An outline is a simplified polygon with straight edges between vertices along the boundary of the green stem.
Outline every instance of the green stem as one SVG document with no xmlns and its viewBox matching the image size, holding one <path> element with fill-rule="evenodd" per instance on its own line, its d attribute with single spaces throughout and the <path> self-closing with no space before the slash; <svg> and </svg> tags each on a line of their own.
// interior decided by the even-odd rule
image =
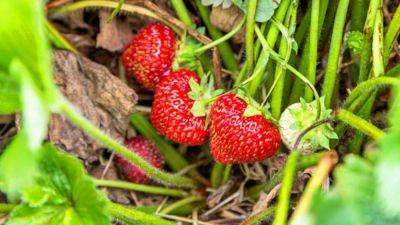
<svg viewBox="0 0 400 225">
<path fill-rule="evenodd" d="M 279 28 L 275 23 L 281 23 L 283 22 L 287 13 L 289 9 L 290 6 L 293 10 L 293 8 L 297 8 L 298 1 L 284 0 L 282 0 L 279 7 L 274 16 L 274 21 L 276 22 L 271 24 L 271 26 L 266 37 L 267 42 L 272 49 L 275 47 L 275 44 L 279 34 L 280 30 Z"/>
<path fill-rule="evenodd" d="M 9 213 L 17 206 L 19 206 L 15 204 L 1 203 L 0 203 L 0 213 Z"/>
<path fill-rule="evenodd" d="M 257 0 L 249 0 L 248 3 L 247 11 L 246 16 L 247 17 L 246 22 L 245 46 L 246 52 L 246 62 L 248 71 L 252 71 L 253 70 L 254 62 L 254 37 L 255 17 L 257 6 Z"/>
<path fill-rule="evenodd" d="M 256 93 L 259 87 L 261 87 L 261 83 L 263 82 L 263 75 L 267 66 L 269 60 L 269 56 L 268 52 L 263 49 L 258 59 L 254 70 L 252 75 L 245 81 L 247 84 L 247 81 L 251 81 L 249 85 L 249 92 L 251 96 L 254 96 Z M 246 64 L 247 66 L 247 62 L 246 60 Z"/>
<path fill-rule="evenodd" d="M 281 113 L 282 105 L 282 101 L 283 91 L 285 84 L 285 79 L 284 75 L 286 74 L 286 68 L 280 64 L 277 64 L 275 69 L 274 80 L 269 92 L 266 97 L 267 99 L 272 92 L 271 103 L 271 113 L 274 118 L 279 118 Z M 283 36 L 280 41 L 279 54 L 285 61 L 287 63 L 289 62 L 292 50 L 291 36 L 288 41 Z M 286 27 L 295 27 L 297 18 L 297 7 L 293 7 L 287 14 L 285 24 Z"/>
<path fill-rule="evenodd" d="M 270 47 L 266 41 L 258 27 L 257 28 L 257 25 L 255 30 L 257 35 L 261 42 L 262 46 L 266 49 L 273 59 L 280 63 L 284 66 L 296 76 L 304 82 L 308 87 L 312 89 L 314 96 L 317 100 L 317 106 L 318 110 L 316 119 L 318 119 L 321 111 L 320 98 L 318 93 L 314 86 L 307 80 L 307 78 L 293 67 L 285 62 L 284 59 L 281 58 L 278 53 L 277 53 L 272 49 Z"/>
<path fill-rule="evenodd" d="M 326 153 L 319 163 L 313 174 L 311 178 L 308 182 L 306 187 L 300 199 L 297 204 L 296 209 L 291 218 L 290 224 L 295 223 L 301 221 L 308 212 L 314 196 L 316 191 L 319 190 L 324 181 L 326 180 L 330 172 L 337 162 L 338 160 L 338 156 L 336 152 L 332 151 L 327 153 Z"/>
<path fill-rule="evenodd" d="M 239 70 L 238 67 L 233 50 L 232 49 L 228 42 L 227 43 L 226 41 L 219 44 L 218 47 L 221 57 L 223 63 L 228 70 L 235 72 Z M 223 35 L 220 31 L 211 24 L 210 17 L 210 13 L 208 8 L 201 3 L 201 0 L 195 0 L 195 2 L 196 6 L 199 11 L 200 17 L 202 18 L 203 22 L 207 28 L 208 31 L 213 40 L 216 40 L 222 37 Z"/>
<path fill-rule="evenodd" d="M 374 91 L 374 88 L 373 88 L 369 90 L 366 90 L 363 94 L 358 97 L 357 97 L 347 108 L 346 103 L 344 108 L 349 111 L 352 112 L 357 112 L 360 108 L 361 106 L 365 104 L 370 97 Z M 367 82 L 366 80 L 365 82 Z"/>
<path fill-rule="evenodd" d="M 333 107 L 332 106 L 334 90 L 335 90 L 335 85 L 337 81 L 338 66 L 339 62 L 340 52 L 342 44 L 344 27 L 349 3 L 349 0 L 340 0 L 339 3 L 336 14 L 333 29 L 327 66 L 323 85 L 322 92 L 325 97 L 325 105 L 329 108 Z"/>
<path fill-rule="evenodd" d="M 293 1 L 287 0 L 283 0 L 280 5 L 275 15 L 275 23 L 271 23 L 271 24 L 265 39 L 269 46 L 273 49 L 276 43 L 280 30 L 276 23 L 281 23 L 285 18 L 285 16 L 292 2 Z M 265 49 L 263 49 L 257 61 L 256 66 L 259 66 L 252 76 L 253 78 L 251 83 L 249 87 L 251 96 L 254 96 L 258 88 L 261 87 L 261 83 L 263 82 L 263 78 L 266 67 L 266 64 L 268 61 L 269 56 Z M 246 67 L 247 71 L 252 71 L 247 67 Z M 246 64 L 247 66 L 248 60 L 246 57 Z M 264 33 L 260 30 L 261 34 Z M 293 3 L 292 7 L 295 4 Z M 262 46 L 261 39 L 260 41 Z M 267 59 L 267 62 L 264 60 Z"/>
<path fill-rule="evenodd" d="M 391 21 L 388 27 L 387 31 L 385 35 L 384 44 L 384 59 L 385 65 L 386 65 L 390 55 L 394 41 L 396 40 L 399 34 L 400 30 L 400 6 L 398 6 L 394 15 L 393 16 Z"/>
<path fill-rule="evenodd" d="M 361 54 L 360 64 L 360 68 L 358 80 L 359 83 L 364 81 L 368 79 L 368 76 L 371 68 L 370 63 L 372 44 L 372 33 L 373 33 L 376 16 L 377 13 L 381 5 L 381 0 L 371 0 L 369 6 L 366 21 L 364 27 L 364 35 L 363 50 Z"/>
<path fill-rule="evenodd" d="M 234 87 L 236 87 L 242 85 L 242 83 L 245 77 L 246 77 L 247 71 L 247 60 L 242 67 L 236 80 L 235 79 Z M 261 60 L 259 59 L 263 56 L 260 56 L 258 60 Z"/>
<path fill-rule="evenodd" d="M 177 150 L 160 136 L 159 136 L 157 132 L 151 125 L 144 115 L 139 113 L 135 113 L 131 115 L 131 122 L 135 129 L 144 136 L 153 142 L 160 150 L 164 156 L 167 164 L 173 171 L 177 172 L 182 169 L 189 165 L 185 158 L 177 152 Z"/>
<path fill-rule="evenodd" d="M 190 14 L 187 9 L 183 1 L 184 0 L 171 0 L 171 3 L 178 17 L 185 25 L 190 26 L 194 25 L 194 24 L 191 18 Z"/>
<path fill-rule="evenodd" d="M 82 9 L 90 7 L 94 7 L 109 8 L 115 9 L 118 8 L 119 3 L 110 1 L 92 0 L 94 1 L 82 1 L 71 3 L 54 10 L 55 13 L 69 13 Z M 129 4 L 123 4 L 121 8 L 121 11 L 140 14 L 160 21 L 164 21 L 163 19 L 156 14 L 149 10 L 145 8 Z"/>
<path fill-rule="evenodd" d="M 225 165 L 221 164 L 217 162 L 216 162 L 213 167 L 211 174 L 211 179 L 210 177 L 211 182 L 211 186 L 214 188 L 218 188 L 221 184 L 222 182 L 223 172 L 225 169 Z"/>
<path fill-rule="evenodd" d="M 160 150 L 163 154 L 165 158 L 167 164 L 173 171 L 177 172 L 187 167 L 189 164 L 185 158 L 180 154 L 179 154 L 175 148 L 159 135 L 146 118 L 145 116 L 139 113 L 134 113 L 131 117 L 131 122 L 135 129 L 141 133 L 144 136 L 153 142 Z M 203 176 L 194 169 L 188 172 L 193 178 L 205 185 L 209 186 L 208 180 L 203 177 Z"/>
<path fill-rule="evenodd" d="M 160 182 L 164 184 L 186 187 L 190 188 L 197 187 L 194 181 L 188 178 L 167 173 L 157 169 L 150 164 L 135 153 L 131 151 L 121 144 L 107 135 L 94 125 L 88 120 L 84 117 L 66 100 L 62 99 L 60 103 L 60 109 L 63 114 L 73 122 L 76 126 L 80 128 L 92 137 L 100 141 L 106 146 L 118 154 L 124 157 L 144 171 L 151 177 Z"/>
<path fill-rule="evenodd" d="M 353 0 L 355 1 L 351 1 L 351 12 L 350 27 L 350 31 L 355 31 L 362 32 L 366 17 L 369 3 L 368 0 Z M 357 81 L 358 79 L 360 59 L 360 55 L 353 52 L 350 52 L 350 56 L 354 63 L 353 65 L 350 65 L 350 71 L 351 77 L 353 81 Z"/>
<path fill-rule="evenodd" d="M 309 29 L 311 17 L 311 7 L 308 7 L 306 12 L 302 18 L 300 23 L 296 31 L 295 35 L 295 39 L 298 45 L 299 46 L 303 46 L 303 43 L 305 39 L 307 36 L 307 32 Z"/>
<path fill-rule="evenodd" d="M 248 218 L 243 222 L 239 225 L 257 225 L 262 224 L 262 222 L 266 220 L 270 217 L 272 216 L 276 209 L 276 207 L 272 206 L 263 210 L 255 215 L 251 216 Z"/>
<path fill-rule="evenodd" d="M 287 221 L 289 206 L 292 186 L 294 181 L 296 170 L 297 159 L 298 159 L 300 155 L 300 151 L 294 151 L 296 152 L 292 152 L 287 161 L 284 172 L 284 175 L 280 192 L 278 199 L 277 208 L 275 214 L 275 218 L 273 224 L 274 225 L 285 225 Z"/>
<path fill-rule="evenodd" d="M 319 38 L 318 33 L 319 18 L 320 0 L 312 0 L 311 20 L 309 38 L 309 49 L 308 70 L 307 77 L 310 82 L 314 85 L 316 81 L 316 71 L 318 55 L 318 42 Z M 310 89 L 306 89 L 305 91 L 305 95 L 304 96 L 306 101 L 309 102 L 313 100 L 313 94 Z"/>
<path fill-rule="evenodd" d="M 260 53 L 261 48 L 261 44 L 259 40 L 257 38 L 256 40 L 254 50 L 254 57 L 257 59 Z M 260 29 L 264 35 L 266 29 L 269 24 L 270 23 L 264 22 L 266 23 L 262 23 Z"/>
<path fill-rule="evenodd" d="M 210 49 L 228 40 L 232 37 L 239 31 L 240 31 L 245 21 L 245 18 L 243 18 L 237 26 L 228 33 L 225 35 L 212 42 L 197 49 L 195 51 L 196 54 L 201 54 Z"/>
<path fill-rule="evenodd" d="M 189 12 L 185 5 L 183 0 L 175 0 L 171 1 L 173 7 L 179 19 L 188 27 L 194 28 L 197 26 L 196 25 L 192 20 Z M 212 70 L 212 67 L 210 58 L 205 56 L 206 55 L 200 55 L 199 57 L 199 61 L 201 62 L 197 72 L 199 73 L 201 79 L 202 71 L 207 70 Z M 204 70 L 201 66 L 202 64 L 204 67 Z"/>
<path fill-rule="evenodd" d="M 388 85 L 395 85 L 400 86 L 400 81 L 398 78 L 388 77 L 379 77 L 377 78 L 371 79 L 363 82 L 358 85 L 357 86 L 350 94 L 347 98 L 344 104 L 344 108 L 348 108 L 361 96 L 366 93 L 368 93 L 373 89 L 377 87 Z M 354 110 L 349 110 L 352 111 Z"/>
<path fill-rule="evenodd" d="M 336 117 L 340 120 L 359 130 L 365 134 L 377 140 L 381 138 L 382 138 L 385 133 L 375 126 L 350 112 L 346 110 L 342 109 L 340 109 L 337 113 Z"/>
<path fill-rule="evenodd" d="M 177 201 L 174 203 L 168 206 L 160 211 L 160 214 L 167 214 L 173 211 L 186 205 L 188 205 L 194 202 L 204 201 L 204 198 L 200 196 L 191 196 L 186 198 L 185 198 L 181 200 Z"/>
<path fill-rule="evenodd" d="M 326 11 L 326 13 L 323 26 L 320 33 L 320 43 L 329 43 L 330 36 L 332 35 L 332 30 L 334 23 L 335 18 L 338 6 L 340 0 L 332 0 L 328 1 L 323 1 L 319 3 L 322 4 L 325 2 L 328 2 L 328 9 L 330 9 Z"/>
<path fill-rule="evenodd" d="M 46 31 L 48 35 L 48 37 L 56 47 L 68 50 L 76 54 L 79 54 L 78 50 L 67 41 L 57 30 L 47 19 L 46 21 Z"/>
<path fill-rule="evenodd" d="M 225 184 L 229 179 L 231 174 L 232 166 L 233 165 L 227 165 L 224 170 L 223 173 L 222 183 L 220 184 Z"/>
<path fill-rule="evenodd" d="M 304 85 L 303 85 L 301 80 L 299 79 L 295 79 L 289 99 L 289 103 L 294 103 L 299 102 L 300 97 L 303 96 L 304 90 Z M 304 52 L 302 53 L 299 70 L 302 74 L 308 73 L 308 62 L 310 51 L 309 53 L 310 47 L 310 39 L 311 38 L 307 37 L 304 48 Z M 320 5 L 320 9 L 318 29 L 318 35 L 320 38 L 322 29 L 325 19 L 326 13 L 328 6 L 328 1 L 322 1 Z"/>
<path fill-rule="evenodd" d="M 373 105 L 378 94 L 378 90 L 374 90 L 364 101 L 362 105 L 362 106 L 357 113 L 357 116 L 362 119 L 366 120 L 370 117 Z M 349 152 L 356 154 L 359 154 L 365 137 L 362 131 L 358 130 L 356 130 L 353 138 L 349 145 L 348 144 Z"/>
<path fill-rule="evenodd" d="M 350 3 L 352 3 L 352 6 L 351 11 L 352 9 L 351 18 L 351 30 L 354 31 L 362 31 L 364 23 L 365 23 L 366 16 L 367 14 L 366 13 L 368 9 L 367 7 L 368 5 L 368 0 L 354 0 Z"/>
<path fill-rule="evenodd" d="M 116 17 L 121 10 L 122 7 L 125 2 L 125 0 L 119 0 L 118 2 L 118 6 L 114 9 L 111 15 L 109 16 L 108 21 L 109 22 Z"/>
<path fill-rule="evenodd" d="M 385 76 L 390 77 L 399 77 L 400 73 L 400 64 L 397 64 L 397 65 L 390 69 L 385 75 Z"/>
<path fill-rule="evenodd" d="M 372 56 L 373 60 L 372 62 L 373 66 L 373 70 L 372 73 L 375 78 L 384 74 L 384 70 L 383 51 L 383 16 L 382 11 L 378 11 L 376 15 L 375 23 L 374 26 L 372 48 Z"/>
<path fill-rule="evenodd" d="M 141 211 L 115 203 L 111 203 L 109 207 L 109 209 L 111 216 L 117 220 L 127 224 L 136 224 L 157 225 L 174 225 L 176 224 L 172 222 L 155 216 L 150 214 L 145 213 Z"/>
<path fill-rule="evenodd" d="M 159 195 L 164 195 L 176 197 L 184 197 L 188 195 L 188 193 L 182 190 L 176 189 L 167 188 L 155 186 L 145 185 L 128 182 L 113 180 L 102 180 L 94 179 L 94 183 L 98 186 L 106 187 L 123 189 L 137 191 L 141 192 L 154 194 Z"/>
</svg>

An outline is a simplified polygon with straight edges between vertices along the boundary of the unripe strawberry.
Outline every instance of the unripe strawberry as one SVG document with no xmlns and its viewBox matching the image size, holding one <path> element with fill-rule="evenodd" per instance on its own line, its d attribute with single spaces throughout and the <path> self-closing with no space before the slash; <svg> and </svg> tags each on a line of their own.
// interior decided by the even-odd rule
<svg viewBox="0 0 400 225">
<path fill-rule="evenodd" d="M 306 103 L 302 98 L 299 103 L 292 104 L 284 110 L 279 121 L 280 129 L 282 135 L 282 139 L 287 148 L 293 151 L 296 150 L 305 151 L 313 151 L 324 148 L 329 149 L 329 139 L 337 139 L 338 137 L 331 125 L 328 123 L 323 124 L 309 131 L 301 140 L 295 150 L 295 147 L 296 141 L 303 132 L 318 121 L 329 118 L 331 114 L 331 110 L 325 108 L 323 98 L 321 98 L 321 104 L 322 108 L 319 119 L 317 117 L 317 102 Z"/>
<path fill-rule="evenodd" d="M 126 147 L 137 154 L 142 158 L 158 169 L 162 169 L 164 165 L 164 158 L 162 154 L 159 150 L 153 143 L 141 136 L 137 136 L 126 140 L 125 143 Z M 149 183 L 151 180 L 149 176 L 143 171 L 125 158 L 119 155 L 116 155 L 115 158 L 116 165 L 118 166 L 126 177 L 128 179 L 133 182 L 138 183 Z"/>
</svg>

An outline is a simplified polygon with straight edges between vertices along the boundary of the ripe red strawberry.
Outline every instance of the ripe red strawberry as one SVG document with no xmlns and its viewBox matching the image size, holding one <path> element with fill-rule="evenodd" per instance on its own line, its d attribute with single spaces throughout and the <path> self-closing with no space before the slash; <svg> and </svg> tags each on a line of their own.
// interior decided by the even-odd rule
<svg viewBox="0 0 400 225">
<path fill-rule="evenodd" d="M 195 103 L 195 96 L 191 95 L 192 93 L 200 98 L 200 90 L 192 90 L 193 85 L 200 89 L 199 81 L 200 80 L 197 74 L 187 69 L 183 69 L 172 73 L 159 83 L 155 92 L 153 105 L 150 117 L 151 122 L 158 132 L 166 136 L 173 141 L 181 144 L 192 145 L 201 145 L 207 138 L 209 133 L 206 127 L 206 119 L 204 113 L 200 113 L 199 116 L 194 116 L 192 108 Z M 193 98 L 189 97 L 190 94 Z"/>
<path fill-rule="evenodd" d="M 167 26 L 159 23 L 153 23 L 142 28 L 125 49 L 122 55 L 122 62 L 128 74 L 136 77 L 143 86 L 150 90 L 154 90 L 157 84 L 161 79 L 169 74 L 174 60 L 175 53 L 177 42 L 174 31 Z"/>
<path fill-rule="evenodd" d="M 159 150 L 153 143 L 141 136 L 137 136 L 126 140 L 125 143 L 126 147 L 136 153 L 145 160 L 155 167 L 161 169 L 164 165 L 164 158 Z M 151 180 L 149 176 L 143 171 L 139 168 L 134 165 L 129 161 L 125 158 L 119 155 L 115 155 L 115 161 L 117 165 L 128 179 L 133 182 L 138 183 L 147 183 Z"/>
<path fill-rule="evenodd" d="M 228 93 L 218 98 L 216 102 L 212 106 L 210 115 L 211 119 L 211 140 L 210 145 L 211 149 L 211 153 L 217 161 L 224 164 L 247 163 L 261 161 L 273 155 L 278 149 L 281 142 L 281 138 L 278 128 L 271 122 L 262 115 L 244 116 L 244 113 L 249 104 L 241 98 L 232 93 Z"/>
</svg>

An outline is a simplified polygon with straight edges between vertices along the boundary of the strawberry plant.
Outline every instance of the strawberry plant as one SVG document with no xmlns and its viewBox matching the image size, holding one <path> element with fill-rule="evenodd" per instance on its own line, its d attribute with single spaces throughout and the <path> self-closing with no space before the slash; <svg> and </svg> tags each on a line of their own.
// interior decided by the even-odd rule
<svg viewBox="0 0 400 225">
<path fill-rule="evenodd" d="M 238 224 L 243 225 L 266 224 L 280 225 L 289 224 L 400 224 L 399 188 L 400 166 L 400 110 L 398 37 L 400 32 L 400 6 L 398 1 L 348 1 L 249 0 L 95 1 L 52 0 L 42 1 L 16 0 L 0 2 L 0 201 L 1 223 L 12 225 L 133 224 L 169 225 L 176 224 Z"/>
</svg>

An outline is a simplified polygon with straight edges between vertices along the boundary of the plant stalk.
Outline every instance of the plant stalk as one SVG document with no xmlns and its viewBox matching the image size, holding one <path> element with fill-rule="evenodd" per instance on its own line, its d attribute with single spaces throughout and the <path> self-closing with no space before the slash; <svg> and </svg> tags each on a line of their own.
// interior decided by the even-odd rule
<svg viewBox="0 0 400 225">
<path fill-rule="evenodd" d="M 115 188 L 130 190 L 159 195 L 165 195 L 175 197 L 185 197 L 189 194 L 183 190 L 167 188 L 155 186 L 146 185 L 127 182 L 115 180 L 104 180 L 94 179 L 94 183 L 98 186 L 104 187 Z"/>
<path fill-rule="evenodd" d="M 336 115 L 337 119 L 338 119 L 344 122 L 357 129 L 363 133 L 371 137 L 376 140 L 377 140 L 381 139 L 384 135 L 385 133 L 381 130 L 372 124 L 359 117 L 348 111 L 343 109 L 340 109 L 337 113 Z"/>
<path fill-rule="evenodd" d="M 304 215 L 310 207 L 313 195 L 321 186 L 324 181 L 328 177 L 330 172 L 338 161 L 338 155 L 333 151 L 326 153 L 319 163 L 316 169 L 306 187 L 304 191 L 293 215 L 291 220 L 293 221 L 301 215 Z"/>
<path fill-rule="evenodd" d="M 175 210 L 176 209 L 180 208 L 186 205 L 188 205 L 195 202 L 203 201 L 204 199 L 203 197 L 199 196 L 190 196 L 186 198 L 185 198 L 174 203 L 168 206 L 160 211 L 160 214 L 167 214 Z"/>
<path fill-rule="evenodd" d="M 308 70 L 307 77 L 310 82 L 314 85 L 315 85 L 316 79 L 316 71 L 318 55 L 318 44 L 319 36 L 318 34 L 319 18 L 320 0 L 312 0 L 311 19 L 309 38 L 309 49 Z M 304 97 L 307 102 L 311 102 L 313 99 L 313 94 L 310 89 L 306 89 Z"/>
<path fill-rule="evenodd" d="M 191 18 L 190 14 L 186 8 L 185 3 L 184 4 L 183 0 L 171 0 L 172 7 L 173 7 L 178 17 L 182 22 L 188 26 L 193 26 L 194 24 Z"/>
<path fill-rule="evenodd" d="M 234 72 L 239 71 L 238 65 L 235 56 L 234 52 L 231 47 L 227 41 L 224 41 L 218 45 L 218 47 L 221 57 L 223 63 L 227 69 Z M 195 2 L 196 6 L 199 11 L 200 17 L 202 18 L 203 22 L 207 28 L 208 31 L 213 40 L 217 40 L 222 37 L 223 37 L 223 34 L 216 28 L 211 24 L 210 17 L 210 13 L 208 8 L 201 3 L 201 0 L 195 0 Z"/>
<path fill-rule="evenodd" d="M 164 184 L 190 188 L 196 187 L 196 183 L 192 180 L 188 178 L 167 173 L 157 169 L 150 164 L 135 153 L 131 151 L 121 144 L 107 135 L 94 125 L 88 120 L 84 117 L 66 100 L 62 99 L 59 106 L 62 113 L 69 119 L 78 127 L 82 129 L 86 133 L 92 137 L 100 141 L 111 150 L 124 157 L 144 171 L 151 177 L 156 180 Z"/>
<path fill-rule="evenodd" d="M 125 224 L 136 224 L 157 225 L 174 225 L 176 224 L 172 222 L 155 216 L 150 214 L 145 213 L 141 211 L 115 203 L 111 203 L 109 207 L 110 215 L 118 221 L 122 222 Z"/>
<path fill-rule="evenodd" d="M 148 139 L 152 141 L 160 150 L 163 154 L 165 158 L 167 164 L 173 171 L 178 172 L 183 169 L 187 167 L 189 164 L 185 158 L 180 154 L 179 154 L 175 148 L 159 135 L 155 129 L 151 125 L 144 115 L 138 113 L 134 113 L 131 117 L 131 122 L 135 129 Z M 201 174 L 194 169 L 193 169 L 188 172 L 192 177 L 204 185 L 209 186 L 210 184 L 208 180 L 204 178 Z"/>
<path fill-rule="evenodd" d="M 300 151 L 293 151 L 288 158 L 285 168 L 282 183 L 275 214 L 275 218 L 273 224 L 274 225 L 285 225 L 287 222 L 288 213 L 291 193 L 292 186 L 294 181 L 296 171 L 296 167 L 297 161 L 300 155 Z"/>
<path fill-rule="evenodd" d="M 254 36 L 255 18 L 257 6 L 257 0 L 249 0 L 248 3 L 247 11 L 246 16 L 246 30 L 245 39 L 246 59 L 247 68 L 248 72 L 253 70 L 254 62 Z"/>
<path fill-rule="evenodd" d="M 339 61 L 341 47 L 342 47 L 343 34 L 349 2 L 349 0 L 340 0 L 339 3 L 336 14 L 333 29 L 327 66 L 323 85 L 322 89 L 322 93 L 325 97 L 325 103 L 326 107 L 331 108 L 333 101 L 333 95 L 335 90 L 335 86 L 337 82 L 337 77 Z"/>
</svg>

